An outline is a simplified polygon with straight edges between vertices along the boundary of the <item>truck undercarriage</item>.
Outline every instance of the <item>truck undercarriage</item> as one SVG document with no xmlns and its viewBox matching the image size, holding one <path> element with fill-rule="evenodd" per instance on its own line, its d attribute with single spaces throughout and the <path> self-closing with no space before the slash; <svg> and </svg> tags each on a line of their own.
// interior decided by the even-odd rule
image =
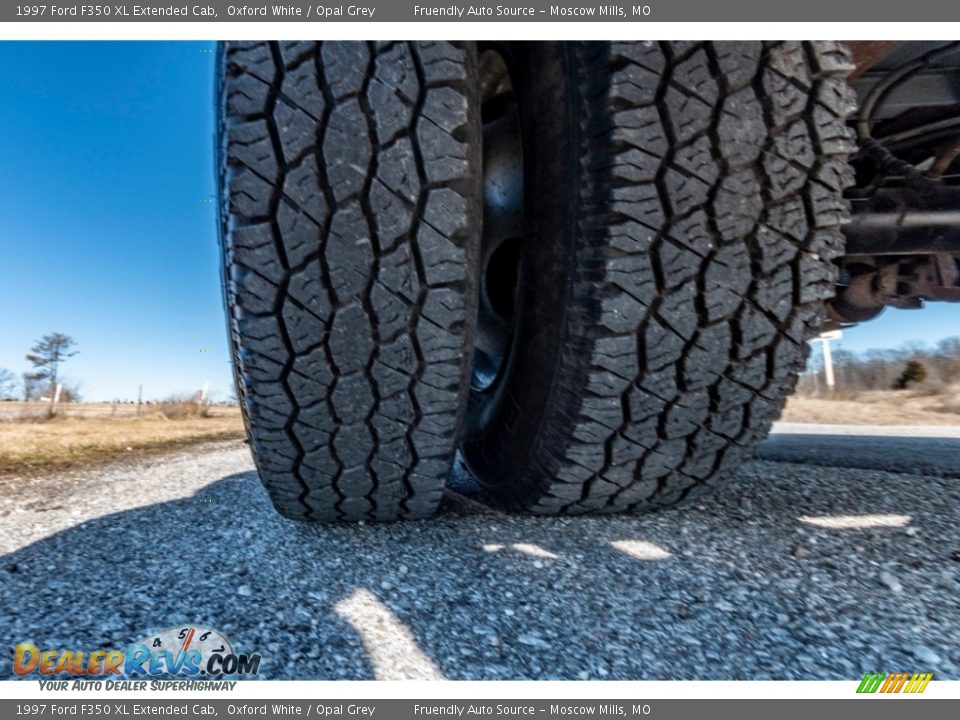
<svg viewBox="0 0 960 720">
<path fill-rule="evenodd" d="M 857 134 L 858 152 L 852 159 L 856 184 L 846 193 L 851 205 L 851 222 L 845 227 L 846 253 L 839 261 L 840 273 L 837 295 L 826 307 L 833 326 L 862 322 L 877 317 L 885 307 L 920 308 L 925 301 L 960 302 L 960 92 L 960 43 L 896 42 L 850 42 L 856 68 L 849 81 L 857 96 L 859 109 L 852 122 Z"/>
</svg>

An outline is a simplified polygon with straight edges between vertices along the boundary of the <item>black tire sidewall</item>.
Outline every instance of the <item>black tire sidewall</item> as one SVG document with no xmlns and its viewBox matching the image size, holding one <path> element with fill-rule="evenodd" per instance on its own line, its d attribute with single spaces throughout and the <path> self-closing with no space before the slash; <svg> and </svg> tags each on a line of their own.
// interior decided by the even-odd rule
<svg viewBox="0 0 960 720">
<path fill-rule="evenodd" d="M 475 432 L 466 437 L 463 447 L 466 463 L 481 484 L 499 493 L 504 499 L 524 506 L 525 480 L 531 476 L 530 465 L 556 390 L 553 383 L 561 353 L 575 259 L 580 181 L 578 162 L 579 122 L 573 115 L 575 84 L 572 77 L 570 43 L 558 42 L 506 43 L 495 48 L 502 53 L 510 70 L 519 109 L 524 157 L 525 237 L 522 247 L 513 342 L 503 374 L 492 397 L 480 400 L 473 394 L 471 412 L 482 416 L 474 419 Z"/>
</svg>

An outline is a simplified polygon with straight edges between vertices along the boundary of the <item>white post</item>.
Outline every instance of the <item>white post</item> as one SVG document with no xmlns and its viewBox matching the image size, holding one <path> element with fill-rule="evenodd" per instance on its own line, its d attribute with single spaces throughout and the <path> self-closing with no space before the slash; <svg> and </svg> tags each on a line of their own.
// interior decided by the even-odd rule
<svg viewBox="0 0 960 720">
<path fill-rule="evenodd" d="M 62 387 L 61 383 L 57 383 L 55 387 L 55 391 L 52 399 L 51 410 L 51 415 L 56 414 L 59 401 L 61 395 Z"/>
<path fill-rule="evenodd" d="M 822 348 L 824 365 L 825 381 L 828 391 L 833 391 L 835 386 L 835 379 L 830 346 L 830 338 L 825 337 L 821 337 Z"/>
<path fill-rule="evenodd" d="M 821 333 L 816 339 L 821 342 L 823 356 L 825 384 L 827 391 L 832 392 L 835 386 L 835 379 L 830 342 L 834 340 L 840 340 L 842 337 L 842 331 L 838 329 Z"/>
<path fill-rule="evenodd" d="M 199 399 L 199 403 L 202 404 L 205 402 L 208 393 L 210 381 L 206 381 L 200 393 Z"/>
</svg>

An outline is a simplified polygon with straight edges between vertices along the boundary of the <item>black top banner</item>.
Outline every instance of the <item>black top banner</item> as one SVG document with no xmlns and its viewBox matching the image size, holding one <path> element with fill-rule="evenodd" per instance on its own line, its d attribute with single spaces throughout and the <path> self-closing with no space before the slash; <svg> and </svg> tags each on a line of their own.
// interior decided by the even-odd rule
<svg viewBox="0 0 960 720">
<path fill-rule="evenodd" d="M 199 4 L 174 2 L 87 4 L 73 2 L 55 3 L 4 4 L 0 9 L 0 22 L 227 22 L 264 21 L 317 23 L 336 22 L 604 22 L 627 23 L 668 22 L 943 22 L 960 21 L 960 3 L 946 3 L 941 0 L 913 0 L 909 3 L 879 0 L 868 3 L 839 3 L 834 0 L 807 0 L 801 3 L 777 3 L 766 0 L 651 0 L 637 4 L 623 3 L 604 4 L 585 2 L 535 0 L 489 4 L 452 3 L 441 0 L 382 0 L 365 0 L 352 4 L 320 3 L 303 0 L 287 0 L 283 2 L 238 4 L 215 0 Z"/>
</svg>

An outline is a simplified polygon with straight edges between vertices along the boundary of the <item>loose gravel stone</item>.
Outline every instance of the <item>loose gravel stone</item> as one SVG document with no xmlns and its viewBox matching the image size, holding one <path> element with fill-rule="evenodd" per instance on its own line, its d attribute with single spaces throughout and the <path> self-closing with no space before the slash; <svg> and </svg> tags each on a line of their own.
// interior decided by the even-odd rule
<svg viewBox="0 0 960 720">
<path fill-rule="evenodd" d="M 907 474 L 852 467 L 871 464 L 871 449 L 855 437 L 842 437 L 845 468 L 753 460 L 704 502 L 650 515 L 560 519 L 506 514 L 484 504 L 469 488 L 447 495 L 436 518 L 423 522 L 311 525 L 284 520 L 273 511 L 243 443 L 218 443 L 118 466 L 41 478 L 0 478 L 0 636 L 10 644 L 28 640 L 46 647 L 117 648 L 158 630 L 190 621 L 221 630 L 240 652 L 261 652 L 262 678 L 357 679 L 399 676 L 459 679 L 857 679 L 875 669 L 925 665 L 943 679 L 960 679 L 956 629 L 960 624 L 960 563 L 953 559 L 960 520 L 960 453 L 953 453 L 953 476 L 941 464 L 935 474 Z M 906 541 L 902 527 L 833 528 L 810 524 L 800 518 L 869 517 L 907 514 L 922 531 Z M 64 604 L 63 598 L 92 583 L 110 589 L 110 606 L 91 602 Z M 9 646 L 0 655 L 0 677 L 12 677 Z M 815 436 L 803 438 L 809 456 L 822 462 Z M 878 579 L 884 571 L 901 585 L 897 593 Z M 799 544 L 817 550 L 799 560 L 791 552 Z"/>
<path fill-rule="evenodd" d="M 902 584 L 898 579 L 898 578 L 888 571 L 882 571 L 880 574 L 880 582 L 894 592 L 898 593 L 902 592 L 903 588 Z"/>
<path fill-rule="evenodd" d="M 938 666 L 942 661 L 942 657 L 926 646 L 919 645 L 908 648 L 908 650 L 912 655 L 925 664 L 932 666 Z"/>
</svg>

